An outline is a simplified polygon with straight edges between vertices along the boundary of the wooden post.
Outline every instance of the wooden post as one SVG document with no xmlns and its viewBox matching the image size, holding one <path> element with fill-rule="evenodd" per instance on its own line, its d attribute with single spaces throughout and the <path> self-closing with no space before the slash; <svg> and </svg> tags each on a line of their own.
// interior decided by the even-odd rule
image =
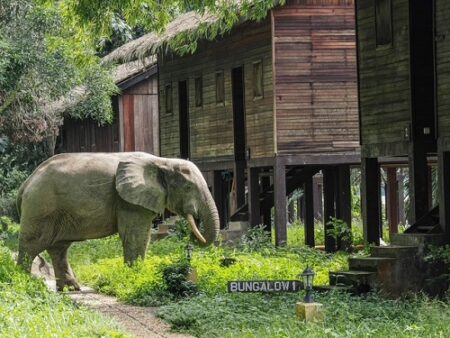
<svg viewBox="0 0 450 338">
<path fill-rule="evenodd" d="M 426 154 L 424 146 L 413 142 L 410 146 L 409 155 L 409 177 L 411 210 L 411 224 L 415 223 L 420 218 L 426 214 L 429 210 L 428 205 L 428 170 Z"/>
<path fill-rule="evenodd" d="M 295 210 L 294 205 L 295 201 L 293 200 L 289 203 L 288 204 L 288 221 L 289 223 L 293 223 L 295 220 Z"/>
<path fill-rule="evenodd" d="M 450 243 L 450 152 L 444 151 L 439 153 L 438 157 L 439 163 L 439 195 L 440 201 L 439 205 L 440 217 L 440 223 L 445 235 L 447 243 Z"/>
<path fill-rule="evenodd" d="M 235 161 L 234 174 L 234 178 L 236 181 L 236 204 L 237 208 L 238 208 L 245 204 L 245 171 L 246 163 L 247 162 L 243 161 L 238 160 L 240 161 Z"/>
<path fill-rule="evenodd" d="M 337 181 L 336 204 L 336 217 L 342 220 L 347 223 L 349 229 L 351 229 L 352 215 L 351 187 L 350 172 L 350 165 L 339 165 L 337 169 Z M 349 250 L 352 243 L 348 240 L 346 241 L 339 239 L 338 244 L 338 248 L 342 250 Z"/>
<path fill-rule="evenodd" d="M 323 223 L 324 219 L 323 218 L 323 203 L 322 199 L 323 195 L 323 178 L 322 174 L 318 174 L 320 175 L 316 175 L 313 177 L 314 203 L 314 212 L 315 210 L 314 218 L 318 221 Z"/>
<path fill-rule="evenodd" d="M 276 159 L 274 169 L 274 198 L 275 216 L 274 220 L 275 226 L 275 242 L 277 246 L 282 246 L 286 245 L 287 241 L 287 230 L 286 207 L 286 168 L 284 164 L 278 159 Z"/>
<path fill-rule="evenodd" d="M 387 204 L 388 208 L 387 212 L 388 216 L 389 234 L 398 233 L 399 215 L 399 192 L 398 186 L 399 184 L 397 180 L 397 168 L 393 167 L 386 167 L 387 181 Z"/>
<path fill-rule="evenodd" d="M 397 177 L 398 185 L 398 190 L 399 210 L 399 222 L 404 225 L 406 224 L 406 217 L 405 212 L 404 197 L 405 199 L 404 190 L 404 176 L 403 169 L 400 169 Z"/>
<path fill-rule="evenodd" d="M 253 227 L 261 224 L 260 196 L 259 173 L 259 168 L 249 168 L 248 173 L 249 173 L 248 182 L 248 200 L 249 218 L 250 226 Z"/>
<path fill-rule="evenodd" d="M 212 188 L 213 192 L 213 196 L 217 207 L 220 220 L 220 226 L 222 230 L 226 227 L 228 219 L 227 210 L 224 206 L 225 201 L 224 200 L 224 185 L 225 183 L 222 178 L 222 171 L 214 171 L 213 176 L 213 183 Z"/>
<path fill-rule="evenodd" d="M 271 207 L 267 207 L 261 211 L 263 217 L 263 221 L 266 227 L 267 231 L 271 232 Z M 271 184 L 270 183 L 270 177 L 268 176 L 262 176 L 261 179 L 261 190 L 266 192 L 269 188 Z"/>
<path fill-rule="evenodd" d="M 304 222 L 305 230 L 305 245 L 315 248 L 314 225 L 314 201 L 313 180 L 312 176 L 305 180 L 304 186 L 305 216 Z"/>
<path fill-rule="evenodd" d="M 363 224 L 364 241 L 368 244 L 380 245 L 381 225 L 381 209 L 380 186 L 380 171 L 377 158 L 365 158 L 363 157 L 361 161 L 361 191 Z"/>
<path fill-rule="evenodd" d="M 328 167 L 323 170 L 323 180 L 324 202 L 324 219 L 325 241 L 325 252 L 332 252 L 336 251 L 336 242 L 334 238 L 330 236 L 329 232 L 332 227 L 333 226 L 328 224 L 332 217 L 336 217 L 336 209 L 335 203 L 336 199 L 335 194 L 335 167 Z"/>
<path fill-rule="evenodd" d="M 430 166 L 428 166 L 427 175 L 428 187 L 428 209 L 430 210 L 433 206 L 433 191 L 432 187 L 433 183 L 432 172 L 432 167 Z"/>
</svg>

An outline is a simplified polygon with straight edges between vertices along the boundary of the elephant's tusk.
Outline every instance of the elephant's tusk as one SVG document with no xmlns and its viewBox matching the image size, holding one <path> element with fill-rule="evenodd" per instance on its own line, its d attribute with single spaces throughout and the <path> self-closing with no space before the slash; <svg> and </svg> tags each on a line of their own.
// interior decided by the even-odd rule
<svg viewBox="0 0 450 338">
<path fill-rule="evenodd" d="M 194 219 L 192 215 L 188 213 L 187 218 L 187 219 L 191 227 L 191 229 L 194 234 L 199 241 L 203 243 L 206 243 L 206 241 L 204 237 L 202 235 L 197 227 Z"/>
</svg>

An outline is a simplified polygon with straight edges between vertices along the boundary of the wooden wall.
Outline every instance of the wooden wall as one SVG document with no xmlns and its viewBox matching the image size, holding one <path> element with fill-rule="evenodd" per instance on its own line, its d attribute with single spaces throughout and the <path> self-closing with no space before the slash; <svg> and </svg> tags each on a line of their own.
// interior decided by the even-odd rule
<svg viewBox="0 0 450 338">
<path fill-rule="evenodd" d="M 195 54 L 183 57 L 179 57 L 164 55 L 159 57 L 161 154 L 165 156 L 180 156 L 179 133 L 178 81 L 188 80 L 190 127 L 190 160 L 207 160 L 216 161 L 226 159 L 233 160 L 234 153 L 231 72 L 234 67 L 244 66 L 245 86 L 246 133 L 247 145 L 253 158 L 259 158 L 273 156 L 274 152 L 273 125 L 272 57 L 271 46 L 271 32 L 270 17 L 259 23 L 247 23 L 239 26 L 228 35 L 213 42 L 206 42 L 200 43 Z M 253 62 L 262 61 L 263 65 L 263 84 L 264 96 L 259 99 L 254 99 L 252 90 Z M 216 96 L 215 75 L 217 71 L 223 71 L 225 78 L 225 104 L 216 104 Z M 202 76 L 203 88 L 203 107 L 195 107 L 195 78 Z M 172 85 L 173 106 L 172 113 L 165 112 L 165 89 L 167 85 Z"/>
<path fill-rule="evenodd" d="M 409 139 L 408 135 L 411 121 L 410 50 L 409 38 L 410 34 L 409 21 L 409 7 L 408 0 L 392 0 L 392 45 L 376 47 L 376 32 L 374 0 L 357 0 L 357 18 L 360 95 L 360 108 L 361 140 L 363 145 L 390 144 L 396 145 L 396 150 L 392 149 L 389 154 L 380 153 L 375 155 L 403 155 L 407 150 L 404 145 Z"/>
<path fill-rule="evenodd" d="M 450 20 L 448 19 L 450 15 L 450 2 L 447 0 L 436 0 L 435 16 L 436 24 L 436 63 L 437 85 L 437 100 L 438 122 L 438 132 L 440 137 L 445 138 L 450 138 L 450 54 Z M 450 150 L 450 146 L 447 144 L 444 150 Z"/>
<path fill-rule="evenodd" d="M 359 149 L 356 55 L 354 9 L 353 0 L 299 0 L 287 1 L 286 5 L 273 10 L 275 75 L 275 94 L 277 141 L 277 150 L 279 154 L 316 153 L 329 153 L 354 151 Z"/>
<path fill-rule="evenodd" d="M 157 76 L 155 75 L 124 91 L 119 98 L 119 111 L 121 123 L 121 139 L 122 151 L 142 151 L 154 154 L 159 156 L 159 145 L 158 100 L 158 85 Z"/>
</svg>

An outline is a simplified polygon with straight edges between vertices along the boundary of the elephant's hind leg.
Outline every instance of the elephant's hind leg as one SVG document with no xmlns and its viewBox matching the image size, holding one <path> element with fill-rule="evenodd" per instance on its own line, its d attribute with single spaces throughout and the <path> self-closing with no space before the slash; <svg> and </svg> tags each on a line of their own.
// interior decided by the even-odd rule
<svg viewBox="0 0 450 338">
<path fill-rule="evenodd" d="M 27 239 L 22 233 L 19 239 L 19 245 L 17 263 L 23 270 L 29 273 L 31 272 L 32 264 L 35 257 L 47 248 L 36 241 Z"/>
<path fill-rule="evenodd" d="M 55 245 L 47 249 L 47 251 L 51 257 L 55 274 L 57 290 L 61 291 L 67 286 L 71 290 L 80 290 L 80 286 L 76 279 L 76 278 L 68 261 L 67 253 L 68 255 L 68 249 L 72 243 L 63 243 L 61 244 Z"/>
</svg>

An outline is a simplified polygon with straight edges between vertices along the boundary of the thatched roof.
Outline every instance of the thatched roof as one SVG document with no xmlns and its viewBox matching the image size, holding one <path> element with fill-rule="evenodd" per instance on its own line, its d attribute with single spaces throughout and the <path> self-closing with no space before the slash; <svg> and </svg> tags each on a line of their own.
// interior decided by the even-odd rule
<svg viewBox="0 0 450 338">
<path fill-rule="evenodd" d="M 104 63 L 115 63 L 127 62 L 131 60 L 141 59 L 148 55 L 152 55 L 156 53 L 157 49 L 169 41 L 180 33 L 190 31 L 197 29 L 202 25 L 210 25 L 220 20 L 217 16 L 207 13 L 201 14 L 195 11 L 191 11 L 179 16 L 167 25 L 167 26 L 163 33 L 159 34 L 154 32 L 149 33 L 135 40 L 131 41 L 116 49 L 105 57 L 102 61 Z"/>
<path fill-rule="evenodd" d="M 149 57 L 142 60 L 139 60 L 119 65 L 114 69 L 112 74 L 115 84 L 118 85 L 123 82 L 147 72 L 150 68 L 156 64 L 156 57 Z M 71 90 L 67 95 L 56 101 L 51 102 L 45 105 L 44 109 L 56 114 L 61 114 L 67 111 L 83 101 L 87 93 L 87 89 L 85 85 L 79 86 Z"/>
</svg>

